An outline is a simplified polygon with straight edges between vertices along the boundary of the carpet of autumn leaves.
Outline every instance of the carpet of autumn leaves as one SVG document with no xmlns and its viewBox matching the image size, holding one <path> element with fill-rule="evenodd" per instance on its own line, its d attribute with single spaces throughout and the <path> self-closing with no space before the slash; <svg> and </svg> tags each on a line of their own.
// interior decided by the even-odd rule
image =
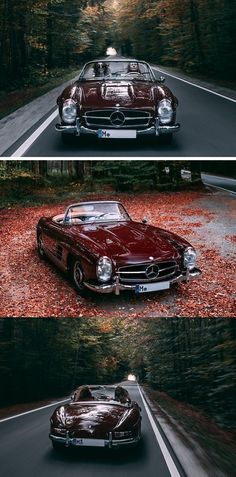
<svg viewBox="0 0 236 477">
<path fill-rule="evenodd" d="M 171 193 L 147 193 L 135 195 L 123 194 L 112 195 L 112 200 L 120 200 L 125 206 L 134 220 L 141 220 L 144 216 L 148 218 L 150 224 L 171 230 L 185 238 L 195 247 L 198 253 L 198 265 L 203 272 L 201 278 L 187 284 L 180 284 L 169 290 L 136 297 L 133 293 L 123 292 L 120 296 L 92 294 L 85 298 L 80 297 L 71 285 L 67 277 L 57 270 L 53 264 L 39 260 L 36 248 L 36 225 L 40 217 L 64 212 L 69 200 L 58 204 L 27 207 L 11 207 L 0 210 L 1 220 L 0 225 L 1 235 L 0 264 L 1 280 L 0 284 L 1 302 L 0 317 L 91 317 L 95 316 L 170 317 L 176 316 L 185 317 L 236 317 L 235 294 L 235 264 L 236 260 L 235 237 L 235 228 L 236 202 L 234 197 L 221 192 L 201 191 L 187 191 Z M 97 195 L 91 194 L 82 200 L 111 199 L 109 195 Z"/>
</svg>

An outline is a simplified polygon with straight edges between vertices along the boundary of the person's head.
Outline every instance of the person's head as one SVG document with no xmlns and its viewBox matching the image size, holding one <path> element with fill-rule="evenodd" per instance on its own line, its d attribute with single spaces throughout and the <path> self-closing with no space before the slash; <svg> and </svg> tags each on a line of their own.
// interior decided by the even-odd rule
<svg viewBox="0 0 236 477">
<path fill-rule="evenodd" d="M 80 400 L 93 399 L 92 393 L 87 385 L 83 385 L 76 389 L 74 396 L 74 400 L 76 401 Z"/>
<path fill-rule="evenodd" d="M 139 67 L 137 62 L 130 62 L 128 67 L 128 71 L 133 72 L 139 72 Z"/>
<path fill-rule="evenodd" d="M 99 75 L 103 74 L 104 70 L 104 64 L 102 62 L 98 62 L 94 64 L 94 71 L 96 75 Z"/>
<path fill-rule="evenodd" d="M 130 402 L 130 397 L 127 390 L 120 386 L 117 386 L 115 389 L 115 399 L 120 401 L 122 403 L 126 403 Z"/>
</svg>

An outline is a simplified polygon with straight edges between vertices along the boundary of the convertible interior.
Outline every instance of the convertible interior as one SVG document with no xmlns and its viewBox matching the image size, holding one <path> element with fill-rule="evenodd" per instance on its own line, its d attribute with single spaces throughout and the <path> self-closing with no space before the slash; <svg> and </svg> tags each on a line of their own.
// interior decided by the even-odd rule
<svg viewBox="0 0 236 477">
<path fill-rule="evenodd" d="M 89 212 L 82 212 L 82 210 L 79 214 L 77 210 L 77 212 L 70 212 L 65 218 L 65 214 L 61 214 L 57 215 L 52 218 L 53 222 L 60 224 L 74 225 L 78 224 L 82 224 L 82 223 L 95 221 L 100 218 L 102 217 L 113 220 L 118 220 L 120 219 L 120 215 L 116 213 L 106 212 L 108 213 L 103 213 L 93 210 L 95 211 Z"/>
</svg>

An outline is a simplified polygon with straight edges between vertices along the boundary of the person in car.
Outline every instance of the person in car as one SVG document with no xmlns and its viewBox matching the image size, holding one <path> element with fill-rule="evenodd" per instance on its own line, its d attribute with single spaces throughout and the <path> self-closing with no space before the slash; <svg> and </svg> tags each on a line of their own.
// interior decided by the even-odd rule
<svg viewBox="0 0 236 477">
<path fill-rule="evenodd" d="M 137 62 L 130 62 L 128 65 L 128 71 L 126 72 L 131 73 L 140 73 L 140 71 L 139 66 Z"/>
<path fill-rule="evenodd" d="M 87 385 L 83 385 L 83 386 L 78 387 L 75 392 L 73 398 L 74 401 L 81 401 L 94 400 L 94 398 L 91 392 L 91 391 Z"/>
<path fill-rule="evenodd" d="M 117 386 L 115 389 L 114 398 L 116 401 L 120 401 L 123 404 L 131 404 L 131 399 L 129 394 L 127 390 L 121 386 Z"/>
</svg>

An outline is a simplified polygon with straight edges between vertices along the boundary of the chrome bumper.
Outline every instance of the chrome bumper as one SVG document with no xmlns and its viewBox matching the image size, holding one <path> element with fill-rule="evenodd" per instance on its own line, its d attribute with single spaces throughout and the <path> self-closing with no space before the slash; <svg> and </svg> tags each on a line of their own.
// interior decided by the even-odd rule
<svg viewBox="0 0 236 477">
<path fill-rule="evenodd" d="M 65 437 L 56 436 L 52 434 L 49 434 L 49 438 L 56 443 L 63 445 L 66 447 L 71 447 L 69 446 L 78 447 L 94 447 L 113 448 L 123 446 L 127 446 L 134 445 L 138 443 L 140 439 L 140 435 L 135 438 L 130 438 L 118 440 L 119 439 L 112 440 L 112 435 L 111 431 L 109 434 L 109 438 L 105 439 L 84 439 L 85 442 L 86 440 L 86 444 L 80 445 L 76 444 L 75 439 L 70 437 L 69 438 L 69 434 L 67 431 L 67 436 Z"/>
<path fill-rule="evenodd" d="M 88 283 L 90 282 L 84 282 L 84 284 L 89 290 L 100 293 L 104 294 L 109 293 L 114 293 L 118 296 L 122 290 L 136 291 L 136 284 L 121 284 L 117 275 L 114 282 L 110 284 L 99 284 L 99 285 Z M 170 280 L 169 281 L 171 285 L 182 282 L 188 282 L 193 279 L 198 278 L 202 273 L 200 269 L 195 268 L 191 271 L 187 270 L 186 274 L 181 273 L 176 277 Z"/>
<path fill-rule="evenodd" d="M 55 126 L 56 131 L 74 135 L 78 136 L 83 135 L 91 135 L 98 136 L 98 130 L 99 128 L 95 130 L 81 125 L 78 118 L 75 125 L 62 125 L 58 123 Z M 156 125 L 150 127 L 143 130 L 136 130 L 138 136 L 150 135 L 155 136 L 159 136 L 163 134 L 170 134 L 176 132 L 180 129 L 180 124 L 170 125 L 160 125 L 159 121 L 160 120 L 156 119 Z M 101 129 L 110 129 L 108 127 Z M 119 128 L 116 129 L 119 130 Z"/>
</svg>

